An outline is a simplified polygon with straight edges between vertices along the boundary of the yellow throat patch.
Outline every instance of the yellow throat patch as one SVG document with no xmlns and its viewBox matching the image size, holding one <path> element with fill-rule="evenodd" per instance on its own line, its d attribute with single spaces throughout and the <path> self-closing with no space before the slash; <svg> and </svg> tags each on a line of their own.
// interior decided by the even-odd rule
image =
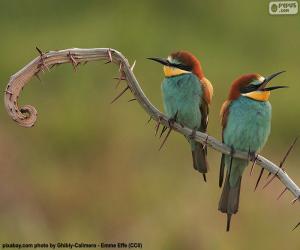
<svg viewBox="0 0 300 250">
<path fill-rule="evenodd" d="M 166 77 L 170 77 L 179 75 L 188 73 L 192 73 L 191 72 L 179 69 L 174 67 L 164 66 L 163 68 L 164 74 Z"/>
<path fill-rule="evenodd" d="M 270 95 L 270 91 L 254 91 L 249 93 L 243 94 L 242 95 L 258 101 L 266 101 L 268 100 Z"/>
</svg>

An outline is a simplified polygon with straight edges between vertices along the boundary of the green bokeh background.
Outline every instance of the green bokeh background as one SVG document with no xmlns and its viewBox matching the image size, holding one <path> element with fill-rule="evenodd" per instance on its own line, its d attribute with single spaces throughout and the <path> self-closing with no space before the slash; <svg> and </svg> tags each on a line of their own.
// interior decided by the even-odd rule
<svg viewBox="0 0 300 250">
<path fill-rule="evenodd" d="M 97 62 L 81 66 L 76 74 L 70 65 L 63 65 L 42 76 L 42 83 L 35 79 L 24 89 L 20 103 L 34 105 L 40 113 L 35 128 L 25 129 L 13 123 L 2 106 L 0 113 L 0 242 L 130 242 L 142 242 L 145 249 L 155 250 L 200 249 L 300 249 L 300 230 L 291 232 L 292 227 L 300 220 L 299 205 L 290 206 L 291 194 L 287 194 L 279 201 L 275 201 L 283 186 L 277 180 L 265 190 L 252 191 L 259 171 L 255 168 L 255 175 L 251 177 L 247 168 L 243 182 L 239 215 L 233 216 L 231 233 L 225 233 L 225 216 L 216 210 L 220 192 L 217 183 L 220 154 L 209 149 L 210 172 L 207 185 L 202 181 L 202 177 L 193 170 L 191 154 L 184 138 L 175 132 L 169 139 L 165 148 L 158 153 L 160 141 L 154 137 L 154 123 L 146 124 L 148 116 L 136 102 L 126 103 L 132 97 L 128 93 L 112 106 L 109 101 L 123 88 L 116 90 L 113 78 L 118 72 L 117 66 Z M 288 71 L 273 82 L 287 84 L 291 88 L 274 92 L 270 100 L 273 106 L 272 133 L 262 154 L 278 164 L 292 141 L 300 133 L 299 70 L 300 15 L 290 16 L 269 16 L 268 11 L 268 1 L 157 1 L 72 1 L 0 0 L 0 57 L 0 80 L 3 91 L 8 81 L 9 77 L 38 55 L 35 45 L 46 51 L 76 47 L 88 48 L 97 47 L 110 47 L 119 50 L 132 62 L 136 60 L 135 74 L 147 96 L 158 108 L 162 109 L 160 86 L 163 77 L 161 66 L 145 59 L 150 56 L 166 56 L 172 51 L 182 49 L 191 51 L 200 59 L 207 78 L 214 84 L 215 94 L 210 113 L 209 133 L 220 139 L 219 110 L 232 81 L 241 74 L 255 72 L 265 75 L 281 70 Z M 296 183 L 300 183 L 300 148 L 298 144 L 286 163 L 287 171 Z"/>
</svg>

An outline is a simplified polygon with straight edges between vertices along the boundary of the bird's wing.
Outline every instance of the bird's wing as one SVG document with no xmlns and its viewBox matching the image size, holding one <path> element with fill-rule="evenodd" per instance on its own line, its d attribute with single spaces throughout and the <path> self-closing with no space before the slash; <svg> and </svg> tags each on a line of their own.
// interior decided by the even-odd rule
<svg viewBox="0 0 300 250">
<path fill-rule="evenodd" d="M 202 85 L 203 95 L 201 103 L 201 105 L 199 106 L 201 114 L 201 121 L 199 131 L 205 133 L 207 132 L 209 109 L 209 105 L 211 101 L 213 93 L 213 89 L 212 85 L 208 79 L 204 77 L 200 80 L 200 84 Z M 204 150 L 205 151 L 205 155 L 207 155 L 207 147 L 205 147 Z"/>
<path fill-rule="evenodd" d="M 200 79 L 199 78 L 203 93 L 201 104 L 199 108 L 200 108 L 201 116 L 202 116 L 201 123 L 199 131 L 206 133 L 208 124 L 209 105 L 211 101 L 213 93 L 213 89 L 212 85 L 208 79 L 204 77 Z"/>
<path fill-rule="evenodd" d="M 222 130 L 222 138 L 223 136 L 223 130 L 225 129 L 227 122 L 227 120 L 229 112 L 229 107 L 231 103 L 231 101 L 227 100 L 223 103 L 223 104 L 220 111 L 221 122 Z"/>
<path fill-rule="evenodd" d="M 207 78 L 203 77 L 204 78 L 199 79 L 202 84 L 203 92 L 203 97 L 207 104 L 210 104 L 212 99 L 213 93 L 213 87 L 211 83 Z"/>
<path fill-rule="evenodd" d="M 224 144 L 224 130 L 226 126 L 227 122 L 227 120 L 229 112 L 229 107 L 231 102 L 227 100 L 223 103 L 223 104 L 221 108 L 220 114 L 221 118 L 222 134 L 222 141 Z M 220 166 L 219 179 L 219 187 L 221 187 L 223 183 L 224 176 L 225 164 L 225 154 L 222 154 Z"/>
<path fill-rule="evenodd" d="M 199 131 L 205 133 L 207 132 L 208 120 L 209 110 L 209 106 L 208 104 L 204 99 L 203 97 L 202 102 L 199 108 L 200 108 L 201 116 L 201 122 Z"/>
</svg>

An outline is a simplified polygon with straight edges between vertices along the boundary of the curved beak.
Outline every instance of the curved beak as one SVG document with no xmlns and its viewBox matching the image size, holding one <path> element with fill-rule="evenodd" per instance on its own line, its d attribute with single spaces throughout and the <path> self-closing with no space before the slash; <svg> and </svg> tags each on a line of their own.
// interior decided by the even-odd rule
<svg viewBox="0 0 300 250">
<path fill-rule="evenodd" d="M 150 57 L 148 58 L 147 59 L 155 61 L 159 63 L 167 66 L 171 64 L 170 63 L 167 59 L 164 58 Z"/>
<path fill-rule="evenodd" d="M 280 71 L 278 72 L 277 72 L 266 77 L 265 79 L 259 87 L 259 90 L 264 91 L 271 91 L 277 89 L 284 88 L 288 88 L 288 86 L 278 86 L 266 87 L 266 86 L 272 79 L 281 74 L 287 71 Z"/>
</svg>

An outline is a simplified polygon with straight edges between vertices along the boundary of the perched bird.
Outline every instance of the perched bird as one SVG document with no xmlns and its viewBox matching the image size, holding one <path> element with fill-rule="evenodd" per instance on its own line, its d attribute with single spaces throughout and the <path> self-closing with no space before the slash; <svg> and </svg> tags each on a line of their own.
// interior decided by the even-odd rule
<svg viewBox="0 0 300 250">
<path fill-rule="evenodd" d="M 271 123 L 271 105 L 268 100 L 270 95 L 270 91 L 277 89 L 287 87 L 285 86 L 267 87 L 267 84 L 275 77 L 284 72 L 284 70 L 264 78 L 258 74 L 247 74 L 240 77 L 234 81 L 231 87 L 228 98 L 221 107 L 222 139 L 223 143 L 231 147 L 233 152 L 237 150 L 248 152 L 252 158 L 255 153 L 262 149 L 266 142 L 270 133 Z M 222 154 L 220 170 L 219 185 L 221 187 L 223 182 L 225 165 L 227 169 L 226 179 L 219 203 L 219 210 L 223 213 L 227 213 L 227 230 L 229 232 L 231 216 L 238 211 L 240 191 L 242 175 L 244 170 L 248 164 L 248 160 L 234 159 L 230 156 Z"/>
<path fill-rule="evenodd" d="M 157 58 L 148 58 L 164 65 L 163 69 L 165 77 L 162 83 L 162 89 L 164 109 L 166 114 L 169 118 L 176 118 L 177 122 L 196 131 L 206 132 L 208 123 L 209 105 L 211 101 L 213 93 L 213 87 L 209 80 L 205 78 L 200 62 L 194 55 L 186 51 L 179 51 L 171 54 L 167 59 Z M 193 165 L 196 170 L 203 174 L 204 179 L 206 182 L 206 175 L 208 168 L 207 157 L 207 148 L 200 143 L 194 141 L 191 134 L 191 136 L 187 138 L 191 145 L 193 161 Z"/>
</svg>

